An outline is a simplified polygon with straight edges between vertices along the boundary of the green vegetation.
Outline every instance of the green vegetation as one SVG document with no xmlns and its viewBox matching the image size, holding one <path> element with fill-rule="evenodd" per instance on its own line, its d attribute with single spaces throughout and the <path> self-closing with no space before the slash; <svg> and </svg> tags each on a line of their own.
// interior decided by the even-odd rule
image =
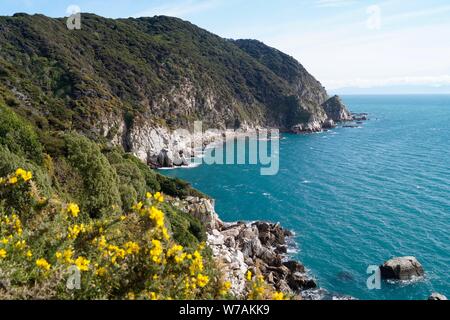
<svg viewBox="0 0 450 320">
<path fill-rule="evenodd" d="M 0 99 L 40 127 L 62 130 L 73 129 L 91 135 L 100 118 L 106 115 L 113 115 L 126 119 L 127 125 L 132 125 L 134 119 L 143 119 L 165 124 L 172 127 L 186 126 L 196 119 L 201 119 L 210 127 L 233 127 L 244 122 L 272 125 L 285 128 L 309 118 L 311 114 L 318 112 L 326 93 L 320 84 L 294 59 L 263 44 L 244 40 L 236 42 L 218 37 L 183 20 L 161 16 L 149 18 L 111 20 L 90 14 L 83 14 L 82 30 L 68 30 L 63 19 L 53 19 L 40 15 L 29 16 L 23 14 L 12 17 L 0 17 L 0 30 L 9 30 L 0 34 Z M 166 100 L 175 89 L 177 93 L 187 89 L 196 100 L 194 110 L 186 110 L 183 105 L 174 105 Z M 213 95 L 216 113 L 208 112 L 204 105 Z M 298 87 L 300 79 L 303 85 Z"/>
<path fill-rule="evenodd" d="M 6 176 L 20 167 L 34 173 L 34 182 L 39 190 L 41 195 L 46 197 L 55 196 L 64 201 L 72 201 L 78 204 L 83 212 L 88 213 L 91 218 L 107 217 L 115 207 L 128 212 L 138 199 L 142 199 L 147 192 L 162 192 L 167 195 L 182 198 L 189 196 L 207 197 L 179 179 L 168 178 L 157 173 L 144 164 L 134 156 L 126 153 L 119 147 L 113 148 L 107 148 L 75 132 L 44 132 L 16 114 L 12 109 L 0 103 L 0 176 Z M 174 209 L 169 211 L 174 218 L 177 231 L 174 236 L 182 243 L 189 243 L 193 238 L 204 239 L 204 230 L 199 227 L 199 222 L 190 216 Z M 29 203 L 22 204 L 16 197 L 6 197 L 9 206 L 18 212 L 28 207 Z"/>
<path fill-rule="evenodd" d="M 170 196 L 183 197 L 190 195 L 203 196 L 186 183 L 161 176 L 119 148 L 107 148 L 74 132 L 47 132 L 41 136 L 42 144 L 37 138 L 37 129 L 6 106 L 1 105 L 2 135 L 0 141 L 0 273 L 7 286 L 0 288 L 0 299 L 229 299 L 233 297 L 229 291 L 231 284 L 225 280 L 205 243 L 206 230 L 199 220 L 174 206 Z M 249 271 L 247 299 L 283 299 L 284 295 L 271 289 L 260 275 L 253 277 Z M 20 141 L 9 139 L 13 134 L 30 136 Z M 160 191 L 167 193 L 167 199 Z"/>
<path fill-rule="evenodd" d="M 38 163 L 42 161 L 42 148 L 38 140 L 37 135 L 29 124 L 23 119 L 17 115 L 11 110 L 0 104 L 0 144 L 8 148 L 12 152 L 20 156 L 27 157 Z"/>
<path fill-rule="evenodd" d="M 204 247 L 206 232 L 204 226 L 192 216 L 172 206 L 171 201 L 164 201 L 161 191 L 168 196 L 202 195 L 184 182 L 167 178 L 156 173 L 133 156 L 125 153 L 121 148 L 108 148 L 74 132 L 43 132 L 8 108 L 0 103 L 0 225 L 0 270 L 3 280 L 9 281 L 12 287 L 5 291 L 0 289 L 0 299 L 27 298 L 97 299 L 110 298 L 169 299 L 210 299 L 224 297 L 228 294 L 222 291 L 221 276 L 217 271 L 208 249 Z M 83 273 L 81 290 L 67 290 L 65 280 L 70 274 L 67 268 L 73 264 Z M 40 140 L 37 132 L 41 132 Z"/>
<path fill-rule="evenodd" d="M 229 293 L 221 289 L 224 285 L 207 248 L 196 237 L 183 227 L 182 234 L 178 232 L 179 225 L 169 223 L 164 212 L 173 210 L 160 193 L 150 194 L 133 206 L 132 210 L 124 214 L 118 207 L 110 209 L 107 217 L 91 219 L 76 203 L 63 203 L 54 195 L 49 198 L 42 197 L 34 184 L 32 172 L 20 168 L 9 175 L 0 179 L 0 270 L 3 281 L 10 283 L 6 289 L 0 287 L 0 299 L 186 299 L 203 299 L 226 298 Z M 177 223 L 183 222 L 183 217 L 177 214 Z M 179 245 L 178 238 L 187 245 Z"/>
<path fill-rule="evenodd" d="M 285 128 L 308 119 L 315 112 L 319 101 L 307 100 L 312 96 L 324 96 L 324 89 L 294 60 L 290 60 L 289 77 L 281 67 L 288 57 L 261 44 L 252 47 L 221 38 L 180 19 L 164 17 L 110 20 L 89 14 L 83 14 L 82 30 L 68 31 L 64 19 L 53 19 L 40 15 L 20 14 L 0 19 L 0 275 L 12 285 L 5 291 L 0 285 L 0 298 L 127 299 L 198 299 L 229 298 L 230 283 L 223 283 L 220 272 L 205 245 L 206 231 L 200 221 L 173 205 L 173 198 L 207 197 L 185 182 L 160 175 L 128 152 L 128 142 L 112 144 L 119 128 L 103 133 L 104 120 L 123 120 L 126 130 L 140 123 L 152 123 L 174 127 L 189 125 L 193 120 L 200 119 L 210 127 L 239 127 L 241 123 L 270 125 Z M 262 277 L 250 277 L 248 298 L 284 298 L 281 293 L 271 294 L 263 284 Z M 81 290 L 67 291 L 65 280 L 72 264 L 83 274 Z M 170 100 L 180 92 L 194 98 L 193 109 L 185 108 L 184 103 Z M 301 78 L 311 85 L 300 93 L 296 81 Z"/>
</svg>

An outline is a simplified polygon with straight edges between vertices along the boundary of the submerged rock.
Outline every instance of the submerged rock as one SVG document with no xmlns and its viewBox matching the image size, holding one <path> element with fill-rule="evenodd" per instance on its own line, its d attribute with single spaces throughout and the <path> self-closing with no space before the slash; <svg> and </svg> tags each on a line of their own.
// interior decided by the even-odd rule
<svg viewBox="0 0 450 320">
<path fill-rule="evenodd" d="M 337 273 L 337 279 L 340 281 L 346 282 L 350 282 L 355 280 L 353 275 L 350 272 L 344 271 Z"/>
<path fill-rule="evenodd" d="M 416 277 L 422 277 L 424 274 L 424 270 L 422 266 L 415 257 L 411 256 L 401 257 L 394 258 L 385 262 L 384 264 L 380 266 L 381 275 L 383 279 L 404 280 L 410 280 Z"/>
<path fill-rule="evenodd" d="M 356 121 L 367 121 L 368 119 L 368 114 L 366 113 L 357 113 L 359 114 L 354 114 L 352 115 L 352 119 Z"/>
</svg>

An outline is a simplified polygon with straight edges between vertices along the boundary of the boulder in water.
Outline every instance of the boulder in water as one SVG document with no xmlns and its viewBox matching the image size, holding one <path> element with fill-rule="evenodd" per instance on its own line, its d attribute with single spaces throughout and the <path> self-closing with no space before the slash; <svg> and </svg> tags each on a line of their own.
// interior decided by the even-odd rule
<svg viewBox="0 0 450 320">
<path fill-rule="evenodd" d="M 174 160 L 173 154 L 170 150 L 166 149 L 162 149 L 159 154 L 157 160 L 158 160 L 158 164 L 163 167 L 173 167 L 174 163 L 173 162 L 173 158 Z"/>
<path fill-rule="evenodd" d="M 182 151 L 175 153 L 173 160 L 173 165 L 176 166 L 184 166 L 188 165 L 188 161 L 184 155 L 183 151 Z"/>
<path fill-rule="evenodd" d="M 416 277 L 422 277 L 424 274 L 424 270 L 422 266 L 415 257 L 411 256 L 405 257 L 398 257 L 387 261 L 380 267 L 381 275 L 383 279 L 403 280 L 410 280 Z"/>
</svg>

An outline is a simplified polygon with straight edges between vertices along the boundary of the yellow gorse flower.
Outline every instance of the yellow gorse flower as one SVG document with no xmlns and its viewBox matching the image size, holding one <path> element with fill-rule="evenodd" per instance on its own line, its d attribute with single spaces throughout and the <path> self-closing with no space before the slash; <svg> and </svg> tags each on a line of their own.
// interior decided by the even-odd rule
<svg viewBox="0 0 450 320">
<path fill-rule="evenodd" d="M 24 250 L 26 248 L 26 244 L 25 240 L 19 240 L 19 242 L 18 240 L 14 246 L 16 249 L 20 250 Z"/>
<path fill-rule="evenodd" d="M 162 202 L 164 201 L 164 197 L 160 192 L 156 192 L 154 196 L 154 199 L 158 201 L 158 202 Z"/>
<path fill-rule="evenodd" d="M 197 282 L 198 286 L 202 288 L 206 286 L 209 282 L 209 277 L 205 275 L 199 274 L 197 276 Z"/>
<path fill-rule="evenodd" d="M 123 249 L 115 245 L 108 245 L 106 249 L 108 250 L 104 251 L 104 256 L 109 257 L 110 257 L 112 263 L 115 264 L 117 263 L 117 259 L 124 259 L 126 255 L 126 251 Z"/>
<path fill-rule="evenodd" d="M 284 294 L 281 292 L 274 292 L 272 295 L 272 300 L 284 300 Z"/>
<path fill-rule="evenodd" d="M 130 242 L 125 243 L 124 248 L 125 246 L 126 253 L 129 255 L 138 254 L 140 250 L 140 248 L 138 244 L 134 242 L 130 241 Z"/>
<path fill-rule="evenodd" d="M 151 206 L 150 211 L 149 217 L 155 222 L 156 226 L 161 228 L 162 227 L 164 226 L 164 213 L 160 210 L 155 207 Z"/>
<path fill-rule="evenodd" d="M 203 272 L 204 268 L 203 261 L 203 259 L 201 255 L 198 251 L 195 251 L 193 255 L 188 255 L 188 258 L 191 259 L 191 264 L 189 268 L 191 275 L 195 275 L 197 273 Z"/>
<path fill-rule="evenodd" d="M 32 179 L 32 172 L 24 170 L 25 169 L 19 168 L 18 168 L 15 173 L 16 178 L 20 178 L 24 181 L 26 182 Z"/>
<path fill-rule="evenodd" d="M 173 258 L 176 263 L 178 264 L 182 263 L 185 259 L 187 255 L 187 254 L 183 252 L 183 247 L 180 245 L 173 245 L 167 252 L 166 254 L 168 258 Z"/>
<path fill-rule="evenodd" d="M 0 217 L 0 222 L 6 226 L 13 229 L 19 236 L 23 234 L 22 224 L 19 218 L 16 214 L 14 214 L 10 217 L 6 216 Z M 14 236 L 10 235 L 7 240 L 6 242 L 6 238 L 4 238 L 0 241 L 5 244 L 9 243 L 9 240 L 13 238 L 13 237 Z"/>
<path fill-rule="evenodd" d="M 13 184 L 12 185 L 17 183 L 18 182 L 18 178 L 15 176 L 11 177 L 10 177 L 8 181 L 9 184 Z"/>
<path fill-rule="evenodd" d="M 141 210 L 143 206 L 143 202 L 140 202 L 136 204 L 131 208 L 137 211 L 140 211 Z"/>
<path fill-rule="evenodd" d="M 86 228 L 85 228 L 84 224 L 79 224 L 81 225 L 75 225 L 72 227 L 68 227 L 68 238 L 71 239 L 75 240 L 80 235 L 78 234 L 86 232 Z"/>
<path fill-rule="evenodd" d="M 47 261 L 47 260 L 43 258 L 39 258 L 41 259 L 36 260 L 36 266 L 45 271 L 49 271 L 51 267 L 51 266 Z"/>
<path fill-rule="evenodd" d="M 231 287 L 231 282 L 229 281 L 225 281 L 222 285 L 222 286 L 219 292 L 221 296 L 222 295 L 226 295 L 229 291 Z"/>
<path fill-rule="evenodd" d="M 150 251 L 150 255 L 152 259 L 152 261 L 158 264 L 162 263 L 162 256 L 163 250 L 162 246 L 161 241 L 154 239 L 150 242 L 152 242 L 152 247 Z"/>
<path fill-rule="evenodd" d="M 58 252 L 56 253 L 56 257 L 60 262 L 68 264 L 72 264 L 73 263 L 73 259 L 74 251 L 71 249 L 67 249 L 62 252 Z"/>
<path fill-rule="evenodd" d="M 69 203 L 67 207 L 67 211 L 71 216 L 75 218 L 78 217 L 80 210 L 78 205 L 74 203 Z"/>
<path fill-rule="evenodd" d="M 87 259 L 81 256 L 74 261 L 74 263 L 79 270 L 83 272 L 87 271 L 89 270 L 90 260 Z"/>
<path fill-rule="evenodd" d="M 108 272 L 106 268 L 104 267 L 97 267 L 94 272 L 96 276 L 100 276 L 101 277 L 105 276 Z"/>
<path fill-rule="evenodd" d="M 5 249 L 0 249 L 0 259 L 2 259 L 6 257 L 7 253 Z"/>
</svg>

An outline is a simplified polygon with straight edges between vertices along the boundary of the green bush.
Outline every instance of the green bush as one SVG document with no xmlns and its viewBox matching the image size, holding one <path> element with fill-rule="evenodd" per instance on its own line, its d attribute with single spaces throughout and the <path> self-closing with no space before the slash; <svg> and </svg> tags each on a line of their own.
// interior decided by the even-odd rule
<svg viewBox="0 0 450 320">
<path fill-rule="evenodd" d="M 159 186 L 157 183 L 155 173 L 148 167 L 133 156 L 129 156 L 119 149 L 116 149 L 105 154 L 112 166 L 116 171 L 120 182 L 119 189 L 124 210 L 128 210 L 133 206 L 135 199 L 139 199 L 144 197 L 147 191 L 154 193 L 155 192 L 160 190 Z"/>
<path fill-rule="evenodd" d="M 187 182 L 177 178 L 171 178 L 163 176 L 164 175 L 157 174 L 157 179 L 160 185 L 163 192 L 170 195 L 181 198 L 185 198 L 188 196 L 200 197 L 204 198 L 208 198 L 207 196 L 195 189 L 191 187 L 191 185 Z"/>
<path fill-rule="evenodd" d="M 174 239 L 179 243 L 184 246 L 191 246 L 196 244 L 200 242 L 206 241 L 206 231 L 204 227 L 199 220 L 190 215 L 178 210 L 172 206 L 168 205 L 164 205 L 164 210 L 166 213 L 172 229 Z"/>
<path fill-rule="evenodd" d="M 98 145 L 87 138 L 74 133 L 64 134 L 64 136 L 67 160 L 72 167 L 76 168 L 83 180 L 83 188 L 84 192 L 83 197 L 79 199 L 82 206 L 85 211 L 89 212 L 91 216 L 98 217 L 110 209 L 115 205 L 122 206 L 118 185 L 119 181 L 115 170 L 108 161 L 106 157 L 102 154 Z"/>
<path fill-rule="evenodd" d="M 30 159 L 38 163 L 42 162 L 43 154 L 43 149 L 38 139 L 38 137 L 32 126 L 10 109 L 0 104 L 0 145 L 6 146 L 10 151 L 16 154 Z"/>
<path fill-rule="evenodd" d="M 6 176 L 13 172 L 18 168 L 22 168 L 28 171 L 33 172 L 33 179 L 39 188 L 42 196 L 49 196 L 52 192 L 51 180 L 45 169 L 24 158 L 13 153 L 7 148 L 0 145 L 0 177 Z"/>
<path fill-rule="evenodd" d="M 161 191 L 161 187 L 159 182 L 157 178 L 158 174 L 156 173 L 145 164 L 133 155 L 129 154 L 125 154 L 124 157 L 126 159 L 132 163 L 139 169 L 145 180 L 145 182 L 147 186 L 147 190 L 152 192 Z"/>
</svg>

